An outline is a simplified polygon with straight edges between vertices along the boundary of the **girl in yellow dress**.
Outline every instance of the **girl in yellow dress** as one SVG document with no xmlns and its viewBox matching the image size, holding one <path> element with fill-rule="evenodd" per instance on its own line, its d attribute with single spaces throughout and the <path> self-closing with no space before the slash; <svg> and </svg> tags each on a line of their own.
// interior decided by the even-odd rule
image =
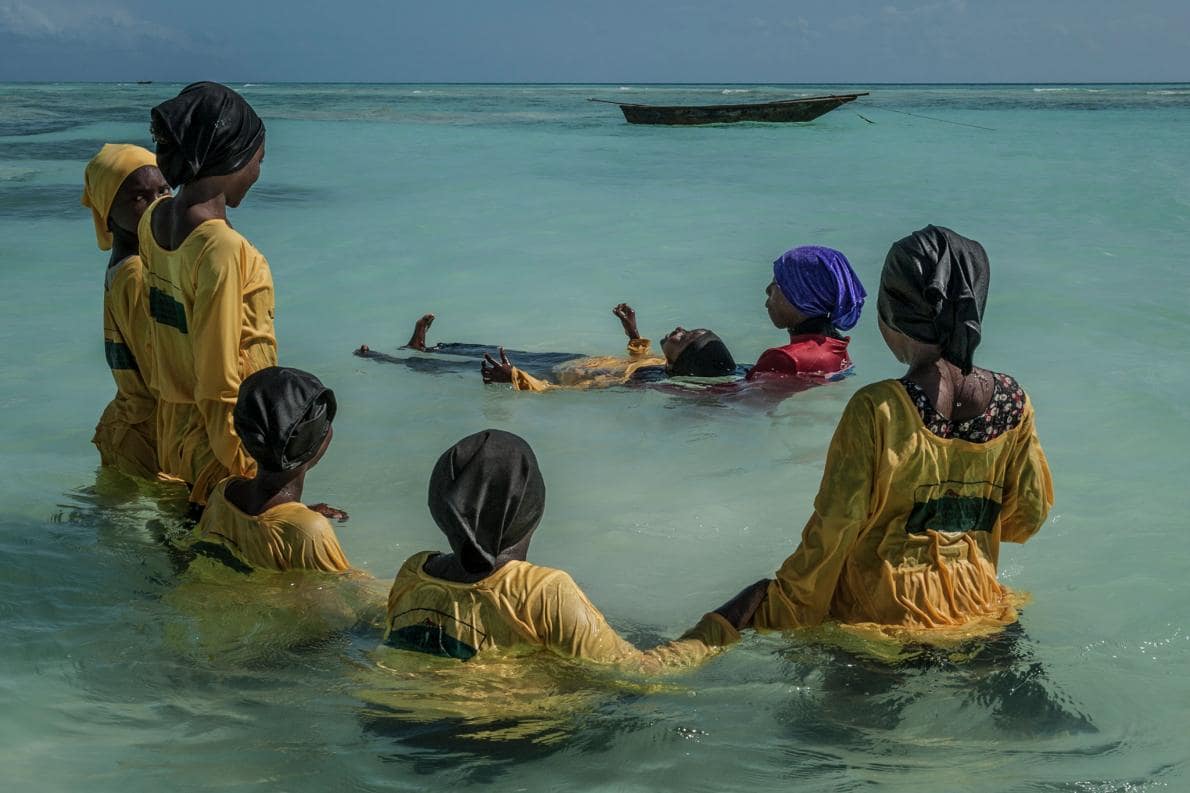
<svg viewBox="0 0 1190 793">
<path fill-rule="evenodd" d="M 527 562 L 528 546 L 545 509 L 545 485 L 533 452 L 523 439 L 507 432 L 488 430 L 463 438 L 440 457 L 429 480 L 429 512 L 450 543 L 451 553 L 423 552 L 411 556 L 398 572 L 389 595 L 384 644 L 395 648 L 466 660 L 479 654 L 497 651 L 545 651 L 556 655 L 650 671 L 698 663 L 739 638 L 737 626 L 746 622 L 764 590 L 753 587 L 704 617 L 680 638 L 644 652 L 620 637 L 567 573 Z"/>
<path fill-rule="evenodd" d="M 153 154 L 140 146 L 108 143 L 86 166 L 82 204 L 91 210 L 99 250 L 111 251 L 104 280 L 103 322 L 105 356 L 118 391 L 103 413 L 92 440 L 99 450 L 101 462 L 135 478 L 154 479 L 160 470 L 157 452 L 157 399 L 152 388 L 154 361 L 150 342 L 151 324 L 147 304 L 144 265 L 139 254 L 137 227 L 147 207 L 170 191 Z"/>
<path fill-rule="evenodd" d="M 815 626 L 828 620 L 926 643 L 996 631 L 1016 620 L 1017 597 L 996 579 L 1000 542 L 1025 542 L 1041 528 L 1053 501 L 1051 473 L 1037 436 L 1032 402 L 1012 377 L 973 366 L 990 276 L 984 247 L 945 228 L 929 226 L 893 244 L 883 268 L 878 303 L 880 327 L 889 350 L 909 368 L 905 376 L 860 388 L 847 405 L 830 446 L 821 485 L 799 546 L 780 568 L 751 624 L 765 631 Z"/>
<path fill-rule="evenodd" d="M 140 226 L 141 251 L 148 273 L 148 295 L 157 386 L 159 391 L 158 450 L 162 470 L 184 480 L 191 488 L 190 500 L 197 508 L 205 503 L 214 485 L 228 475 L 253 476 L 255 465 L 235 434 L 232 417 L 240 384 L 249 374 L 277 363 L 273 283 L 267 260 L 227 220 L 227 208 L 237 208 L 259 176 L 264 155 L 265 125 L 245 100 L 229 88 L 213 83 L 195 83 L 152 110 L 152 131 L 157 147 L 158 164 L 168 182 L 178 188 L 177 196 L 158 201 L 144 213 Z"/>
</svg>

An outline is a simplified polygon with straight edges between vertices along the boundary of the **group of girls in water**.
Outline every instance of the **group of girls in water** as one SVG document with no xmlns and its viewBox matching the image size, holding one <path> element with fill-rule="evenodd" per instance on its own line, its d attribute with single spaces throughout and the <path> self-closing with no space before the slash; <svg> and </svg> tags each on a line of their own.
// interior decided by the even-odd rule
<svg viewBox="0 0 1190 793">
<path fill-rule="evenodd" d="M 469 436 L 448 447 L 433 466 L 428 489 L 428 508 L 451 550 L 415 554 L 401 566 L 389 592 L 384 645 L 462 660 L 498 649 L 535 649 L 649 671 L 698 662 L 737 640 L 744 629 L 779 631 L 833 623 L 930 643 L 994 632 L 1015 622 L 1019 598 L 996 579 L 1000 542 L 1023 542 L 1040 529 L 1052 504 L 1051 476 L 1036 434 L 1032 404 L 1014 378 L 974 366 L 990 275 L 984 247 L 946 228 L 928 226 L 892 244 L 881 274 L 877 300 L 878 328 L 892 354 L 908 368 L 903 377 L 862 386 L 848 402 L 829 446 L 819 491 L 797 546 L 772 579 L 758 581 L 703 617 L 680 638 L 644 652 L 619 637 L 567 573 L 527 562 L 530 542 L 545 509 L 545 483 L 537 459 L 525 440 L 495 428 Z M 151 111 L 155 154 L 135 145 L 107 144 L 86 167 L 83 203 L 92 210 L 99 248 L 111 251 L 104 285 L 105 353 L 118 389 L 94 434 L 102 463 L 134 477 L 172 481 L 187 488 L 196 523 L 185 544 L 244 573 L 304 570 L 340 575 L 351 570 L 330 521 L 348 516 L 324 504 L 302 504 L 303 481 L 330 445 L 337 406 L 334 393 L 310 373 L 277 365 L 273 280 L 265 257 L 228 223 L 227 208 L 238 206 L 259 176 L 265 148 L 265 126 L 242 96 L 216 83 L 195 83 Z M 789 343 L 762 352 L 753 367 L 739 367 L 723 340 L 709 330 L 674 328 L 653 356 L 628 304 L 612 309 L 628 338 L 628 356 L 571 359 L 538 378 L 517 367 L 503 351 L 483 354 L 482 381 L 530 391 L 667 381 L 711 384 L 764 380 L 800 387 L 829 384 L 852 371 L 845 332 L 857 326 L 867 294 L 844 254 L 830 248 L 802 245 L 775 260 L 765 306 L 774 326 L 788 331 Z M 425 343 L 433 314 L 419 319 L 407 347 L 422 352 L 451 351 Z"/>
</svg>

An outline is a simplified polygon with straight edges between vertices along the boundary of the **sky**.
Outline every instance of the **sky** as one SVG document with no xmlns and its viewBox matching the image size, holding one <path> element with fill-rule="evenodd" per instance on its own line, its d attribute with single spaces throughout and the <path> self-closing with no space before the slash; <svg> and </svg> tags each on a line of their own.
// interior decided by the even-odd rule
<svg viewBox="0 0 1190 793">
<path fill-rule="evenodd" d="M 715 82 L 768 83 L 979 82 L 1093 82 L 1190 81 L 1190 0 L 734 0 L 603 0 L 599 3 L 558 0 L 209 0 L 188 3 L 175 0 L 0 0 L 0 81 L 189 81 L 198 79 L 268 82 Z"/>
</svg>

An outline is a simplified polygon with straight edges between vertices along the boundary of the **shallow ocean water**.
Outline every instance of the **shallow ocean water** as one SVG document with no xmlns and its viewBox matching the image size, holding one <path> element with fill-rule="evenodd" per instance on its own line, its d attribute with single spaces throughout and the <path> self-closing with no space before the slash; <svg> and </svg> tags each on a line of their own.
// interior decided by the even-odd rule
<svg viewBox="0 0 1190 793">
<path fill-rule="evenodd" d="M 793 637 L 753 637 L 699 669 L 660 681 L 625 681 L 568 667 L 490 670 L 480 682 L 384 670 L 371 652 L 378 636 L 362 626 L 345 629 L 335 588 L 295 578 L 252 590 L 199 570 L 180 575 L 157 539 L 176 524 L 177 496 L 99 474 L 90 431 L 113 389 L 101 355 L 100 314 L 104 262 L 79 199 L 83 163 L 106 140 L 148 143 L 148 109 L 179 85 L 0 85 L 0 348 L 0 401 L 7 415 L 0 457 L 0 709 L 1 785 L 13 790 L 279 789 L 421 790 L 478 783 L 509 790 L 822 790 L 1133 791 L 1184 788 L 1190 723 L 1190 553 L 1186 546 L 1190 288 L 1189 86 L 873 86 L 873 95 L 806 125 L 746 125 L 689 129 L 633 127 L 588 96 L 646 101 L 733 101 L 837 89 L 806 86 L 643 86 L 243 85 L 270 129 L 263 178 L 231 220 L 269 259 L 276 283 L 281 361 L 316 372 L 339 396 L 335 444 L 307 482 L 307 500 L 327 500 L 352 514 L 338 532 L 350 560 L 386 584 L 407 555 L 441 545 L 423 502 L 434 458 L 460 436 L 492 425 L 525 435 L 542 462 L 550 501 L 530 559 L 568 570 L 619 629 L 643 643 L 673 636 L 749 582 L 772 572 L 795 545 L 815 492 L 833 423 L 857 386 L 901 373 L 881 343 L 872 309 L 852 334 L 856 377 L 773 404 L 726 402 L 640 390 L 532 395 L 481 386 L 477 368 L 431 372 L 352 357 L 360 342 L 394 355 L 420 313 L 437 313 L 431 340 L 494 343 L 529 351 L 617 353 L 623 342 L 610 306 L 632 302 L 644 334 L 656 338 L 677 324 L 714 327 L 743 362 L 780 339 L 762 310 L 771 259 L 790 246 L 817 242 L 844 250 L 872 292 L 889 243 L 928 222 L 950 226 L 987 246 L 994 272 L 979 363 L 1014 374 L 1030 393 L 1055 477 L 1057 504 L 1044 530 L 1027 545 L 1004 548 L 1001 579 L 1033 595 L 1007 657 L 884 668 Z M 447 712 L 415 724 L 391 711 L 433 697 L 470 704 L 505 731 L 541 721 L 534 737 L 476 738 L 476 726 Z"/>
</svg>

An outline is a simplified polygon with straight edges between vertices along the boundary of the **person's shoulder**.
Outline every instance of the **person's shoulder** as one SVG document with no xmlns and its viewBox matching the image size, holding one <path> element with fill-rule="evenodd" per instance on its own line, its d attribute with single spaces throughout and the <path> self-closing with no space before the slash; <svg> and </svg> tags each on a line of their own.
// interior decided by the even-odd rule
<svg viewBox="0 0 1190 793">
<path fill-rule="evenodd" d="M 897 379 L 887 379 L 868 384 L 859 388 L 851 397 L 848 405 L 867 405 L 876 406 L 900 400 L 900 390 L 904 388 Z"/>
<path fill-rule="evenodd" d="M 212 219 L 204 222 L 194 229 L 187 241 L 201 248 L 203 256 L 207 258 L 262 258 L 260 253 L 247 239 L 223 219 Z"/>
<path fill-rule="evenodd" d="M 273 507 L 260 514 L 257 519 L 272 524 L 292 534 L 302 536 L 312 540 L 319 540 L 328 537 L 337 538 L 330 522 L 325 516 L 311 509 L 299 502 L 291 502 Z"/>
<path fill-rule="evenodd" d="M 399 569 L 397 574 L 397 578 L 413 577 L 421 578 L 424 574 L 424 565 L 430 558 L 440 553 L 436 551 L 422 551 L 409 556 Z"/>
<path fill-rule="evenodd" d="M 497 580 L 492 582 L 498 587 L 518 590 L 524 596 L 535 591 L 550 589 L 556 591 L 581 591 L 577 584 L 569 574 L 562 570 L 534 564 L 526 561 L 512 561 L 502 566 L 497 572 Z"/>
<path fill-rule="evenodd" d="M 140 255 L 134 253 L 107 269 L 104 284 L 106 292 L 117 296 L 126 294 L 130 296 L 137 296 L 144 285 L 146 269 L 143 261 Z"/>
</svg>

